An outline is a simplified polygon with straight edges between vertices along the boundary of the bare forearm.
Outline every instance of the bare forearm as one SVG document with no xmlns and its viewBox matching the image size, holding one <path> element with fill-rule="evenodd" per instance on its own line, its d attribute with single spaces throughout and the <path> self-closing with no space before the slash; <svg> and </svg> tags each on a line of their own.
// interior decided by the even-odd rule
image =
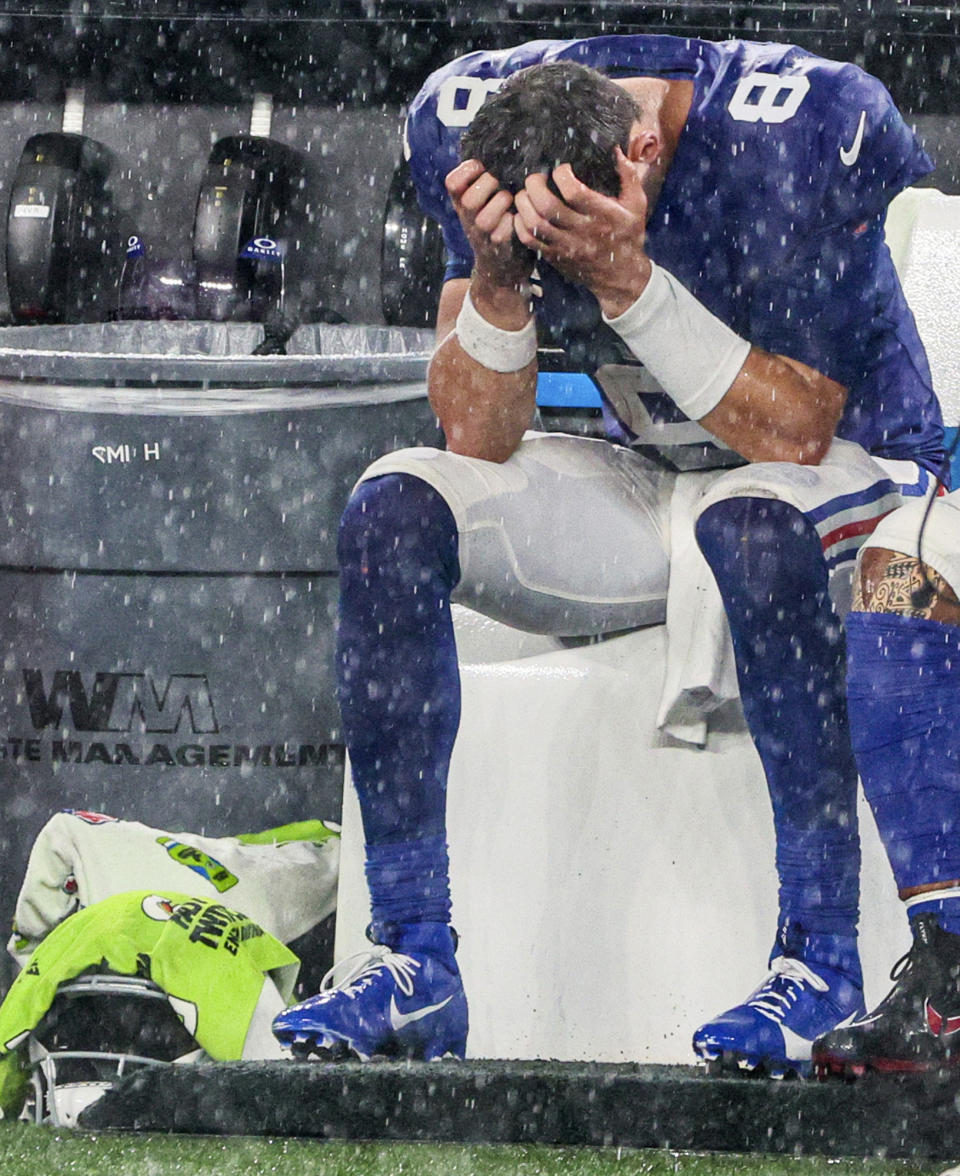
<svg viewBox="0 0 960 1176">
<path fill-rule="evenodd" d="M 818 464 L 830 446 L 847 393 L 841 385 L 802 363 L 757 348 L 714 315 L 665 269 L 653 267 L 649 280 L 638 298 L 617 316 L 611 315 L 609 300 L 600 299 L 605 318 L 683 412 L 749 460 Z"/>
<path fill-rule="evenodd" d="M 751 461 L 785 461 L 803 464 L 819 464 L 830 446 L 846 400 L 846 388 L 798 361 L 752 348 L 739 374 L 722 400 L 700 420 L 703 427 Z"/>
<path fill-rule="evenodd" d="M 522 329 L 531 318 L 529 289 L 524 285 L 512 288 L 488 283 L 475 274 L 470 282 L 463 280 L 450 281 L 444 288 L 438 312 L 437 334 L 441 341 L 431 363 L 428 379 L 430 402 L 441 423 L 450 449 L 463 455 L 499 462 L 505 461 L 514 451 L 531 421 L 535 405 L 537 370 L 535 361 L 518 371 L 504 373 L 490 370 L 465 353 L 453 331 L 468 288 L 476 310 L 495 326 L 512 331 Z"/>
<path fill-rule="evenodd" d="M 535 361 L 519 372 L 495 373 L 480 365 L 460 348 L 455 333 L 447 336 L 434 355 L 430 368 L 428 385 L 431 404 L 439 419 L 449 447 L 453 452 L 500 463 L 511 456 L 531 422 L 535 403 L 537 369 Z"/>
</svg>

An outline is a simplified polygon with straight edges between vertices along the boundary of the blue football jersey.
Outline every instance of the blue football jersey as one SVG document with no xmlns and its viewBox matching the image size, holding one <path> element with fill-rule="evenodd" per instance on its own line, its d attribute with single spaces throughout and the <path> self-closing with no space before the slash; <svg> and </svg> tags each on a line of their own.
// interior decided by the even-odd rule
<svg viewBox="0 0 960 1176">
<path fill-rule="evenodd" d="M 422 208 L 441 225 L 448 255 L 447 278 L 470 275 L 472 253 L 444 188 L 444 177 L 459 161 L 459 137 L 487 96 L 518 69 L 545 61 L 574 60 L 615 77 L 652 76 L 690 80 L 695 87 L 690 112 L 646 231 L 649 256 L 676 276 L 711 311 L 756 346 L 802 361 L 845 385 L 850 392 L 837 434 L 889 458 L 911 459 L 936 470 L 943 458 L 942 421 L 923 348 L 883 238 L 886 207 L 895 195 L 934 167 L 881 83 L 852 64 L 829 61 L 792 45 L 738 41 L 717 42 L 638 34 L 563 41 L 537 40 L 511 49 L 467 54 L 431 75 L 410 107 L 406 125 L 406 151 Z M 542 263 L 533 277 L 540 340 L 564 348 L 571 365 L 594 374 L 603 391 L 610 436 L 629 443 L 660 437 L 662 449 L 673 451 L 672 440 L 709 438 L 641 375 L 637 381 L 640 406 L 630 409 L 623 374 L 636 361 L 602 320 L 594 296 Z"/>
</svg>

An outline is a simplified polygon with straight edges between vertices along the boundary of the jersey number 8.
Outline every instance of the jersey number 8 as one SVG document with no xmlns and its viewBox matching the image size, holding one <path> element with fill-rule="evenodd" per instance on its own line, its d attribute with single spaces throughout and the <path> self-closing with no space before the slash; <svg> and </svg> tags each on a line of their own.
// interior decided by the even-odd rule
<svg viewBox="0 0 960 1176">
<path fill-rule="evenodd" d="M 810 82 L 805 76 L 779 75 L 761 72 L 755 72 L 741 78 L 728 105 L 729 114 L 737 121 L 777 124 L 785 122 L 794 116 L 810 88 Z"/>
<path fill-rule="evenodd" d="M 505 78 L 484 78 L 465 75 L 448 77 L 441 85 L 437 98 L 437 118 L 446 127 L 460 128 L 468 126 L 488 96 L 502 86 Z"/>
</svg>

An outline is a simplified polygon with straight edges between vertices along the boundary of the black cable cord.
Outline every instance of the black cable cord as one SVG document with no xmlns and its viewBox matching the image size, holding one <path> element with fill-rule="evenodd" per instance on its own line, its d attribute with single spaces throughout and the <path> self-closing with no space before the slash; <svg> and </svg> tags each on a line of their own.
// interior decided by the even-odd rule
<svg viewBox="0 0 960 1176">
<path fill-rule="evenodd" d="M 924 532 L 935 500 L 946 483 L 952 460 L 957 451 L 960 440 L 960 428 L 958 428 L 953 440 L 946 452 L 939 471 L 936 475 L 934 489 L 927 499 L 918 534 L 917 555 L 920 572 L 923 579 L 923 586 L 911 593 L 911 605 L 918 610 L 928 608 L 938 593 L 938 589 L 931 580 L 927 565 L 923 558 L 922 548 Z M 948 602 L 960 607 L 960 602 L 951 588 L 952 599 Z"/>
</svg>

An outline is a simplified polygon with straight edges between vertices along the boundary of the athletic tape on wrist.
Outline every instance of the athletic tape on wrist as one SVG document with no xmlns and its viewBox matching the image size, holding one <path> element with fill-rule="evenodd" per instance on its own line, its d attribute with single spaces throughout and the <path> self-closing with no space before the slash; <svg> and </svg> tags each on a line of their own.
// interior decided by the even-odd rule
<svg viewBox="0 0 960 1176">
<path fill-rule="evenodd" d="M 700 419 L 718 404 L 735 380 L 750 350 L 750 344 L 715 316 L 669 272 L 653 263 L 650 280 L 638 299 L 622 314 L 612 319 L 603 314 L 604 321 L 613 328 L 685 415 L 694 420 Z"/>
<path fill-rule="evenodd" d="M 480 364 L 493 371 L 504 373 L 519 371 L 528 365 L 536 356 L 537 346 L 536 329 L 532 317 L 522 329 L 514 331 L 498 328 L 480 315 L 473 304 L 468 291 L 458 316 L 455 331 L 462 349 Z"/>
</svg>

